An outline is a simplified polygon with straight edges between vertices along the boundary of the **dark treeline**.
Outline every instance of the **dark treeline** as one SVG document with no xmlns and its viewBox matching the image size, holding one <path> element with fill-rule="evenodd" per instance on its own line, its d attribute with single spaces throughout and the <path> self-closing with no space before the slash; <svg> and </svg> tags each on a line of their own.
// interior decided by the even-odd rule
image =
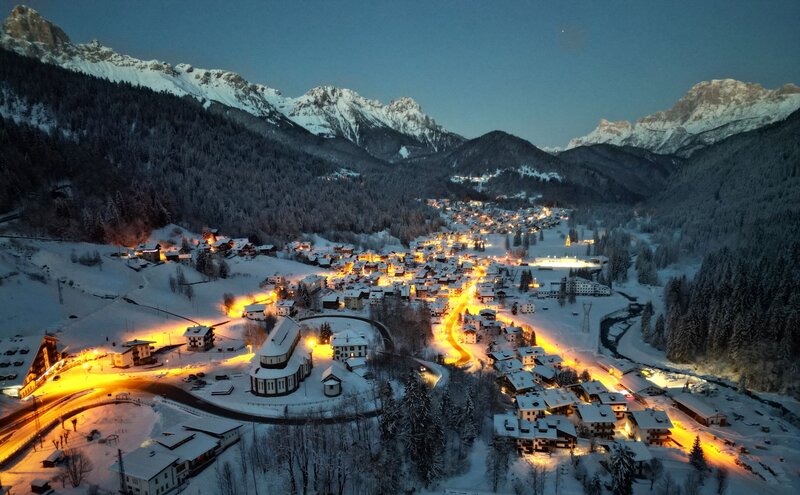
<svg viewBox="0 0 800 495">
<path fill-rule="evenodd" d="M 386 229 L 404 241 L 439 227 L 438 216 L 419 201 L 405 170 L 392 168 L 351 179 L 326 180 L 339 167 L 256 134 L 233 122 L 204 110 L 200 102 L 106 81 L 63 70 L 0 49 L 0 98 L 14 99 L 14 107 L 33 109 L 32 101 L 54 124 L 49 137 L 37 130 L 22 129 L 7 121 L 0 124 L 2 150 L 0 204 L 5 209 L 22 206 L 27 224 L 46 232 L 93 241 L 127 242 L 140 237 L 142 231 L 171 220 L 196 228 L 211 224 L 233 234 L 278 240 L 306 232 L 378 232 Z M 53 185 L 65 180 L 71 183 L 71 195 L 52 197 Z"/>
</svg>

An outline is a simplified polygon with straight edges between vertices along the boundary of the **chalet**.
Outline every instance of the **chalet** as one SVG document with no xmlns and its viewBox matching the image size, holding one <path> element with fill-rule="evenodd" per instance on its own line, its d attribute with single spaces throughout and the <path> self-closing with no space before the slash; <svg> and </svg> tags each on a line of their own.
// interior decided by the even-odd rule
<svg viewBox="0 0 800 495">
<path fill-rule="evenodd" d="M 276 247 L 273 245 L 270 244 L 266 245 L 260 245 L 256 246 L 256 251 L 258 254 L 265 255 L 275 255 L 277 251 Z"/>
<path fill-rule="evenodd" d="M 557 414 L 570 415 L 573 411 L 573 406 L 579 402 L 578 398 L 571 392 L 565 389 L 555 388 L 541 390 L 537 393 L 544 401 L 548 408 L 548 412 L 551 414 Z"/>
<path fill-rule="evenodd" d="M 223 253 L 226 253 L 230 251 L 234 245 L 233 240 L 223 237 L 219 237 L 212 245 L 212 251 Z"/>
<path fill-rule="evenodd" d="M 481 288 L 478 290 L 477 297 L 480 302 L 484 304 L 493 302 L 495 298 L 495 292 L 493 288 Z"/>
<path fill-rule="evenodd" d="M 248 319 L 253 320 L 262 321 L 266 319 L 266 304 L 257 303 L 244 306 L 243 311 L 243 316 Z"/>
<path fill-rule="evenodd" d="M 597 359 L 597 363 L 600 368 L 608 372 L 609 374 L 620 377 L 637 369 L 637 365 L 627 360 L 619 360 L 612 358 L 603 356 Z"/>
<path fill-rule="evenodd" d="M 368 344 L 366 337 L 354 333 L 350 331 L 345 331 L 334 334 L 331 339 L 331 344 L 334 354 L 334 360 L 342 362 L 350 358 L 357 357 L 366 357 Z"/>
<path fill-rule="evenodd" d="M 369 300 L 370 304 L 376 305 L 381 303 L 384 298 L 384 294 L 383 290 L 379 287 L 373 287 L 369 293 Z"/>
<path fill-rule="evenodd" d="M 196 431 L 204 433 L 218 439 L 220 444 L 219 449 L 223 450 L 237 442 L 240 438 L 241 434 L 242 424 L 231 420 L 215 417 L 198 417 L 183 423 L 183 428 L 190 431 Z"/>
<path fill-rule="evenodd" d="M 628 416 L 628 420 L 625 426 L 625 431 L 629 437 L 648 444 L 663 445 L 669 440 L 673 425 L 670 420 L 665 411 L 647 408 L 641 411 L 631 411 Z"/>
<path fill-rule="evenodd" d="M 287 284 L 284 276 L 277 273 L 267 277 L 266 280 L 267 284 L 273 285 L 275 287 L 283 287 Z"/>
<path fill-rule="evenodd" d="M 231 240 L 231 244 L 230 251 L 240 256 L 252 256 L 256 254 L 256 246 L 252 243 L 246 238 L 237 238 Z"/>
<path fill-rule="evenodd" d="M 309 293 L 313 294 L 317 292 L 323 288 L 327 286 L 326 279 L 324 276 L 316 275 L 310 275 L 302 279 L 300 283 L 304 285 Z"/>
<path fill-rule="evenodd" d="M 587 428 L 591 436 L 611 440 L 614 435 L 614 429 L 617 418 L 610 406 L 593 403 L 591 404 L 580 404 L 576 406 L 577 413 L 581 423 Z"/>
<path fill-rule="evenodd" d="M 627 411 L 627 401 L 624 394 L 609 392 L 598 394 L 597 399 L 598 404 L 607 405 L 615 412 L 617 419 L 622 419 Z"/>
<path fill-rule="evenodd" d="M 727 426 L 727 417 L 718 410 L 698 397 L 687 393 L 675 395 L 673 398 L 675 406 L 701 424 L 707 426 Z"/>
<path fill-rule="evenodd" d="M 503 329 L 503 335 L 507 342 L 515 343 L 522 342 L 524 337 L 524 333 L 522 327 L 512 326 L 508 326 Z"/>
<path fill-rule="evenodd" d="M 188 327 L 183 335 L 186 339 L 187 343 L 187 349 L 195 351 L 206 351 L 213 347 L 215 338 L 213 327 L 198 325 L 199 326 Z"/>
<path fill-rule="evenodd" d="M 189 476 L 193 476 L 214 461 L 220 446 L 218 439 L 204 433 L 185 430 L 175 433 L 167 433 L 154 439 L 155 444 L 161 447 L 160 452 L 177 458 L 175 469 L 179 481 Z M 123 465 L 127 473 L 127 464 L 123 458 Z M 151 448 L 155 446 L 151 444 Z"/>
<path fill-rule="evenodd" d="M 156 359 L 152 354 L 155 349 L 152 345 L 154 341 L 141 340 L 136 339 L 124 343 L 123 346 L 127 348 L 125 351 L 113 354 L 113 363 L 115 367 L 126 368 L 132 366 L 138 366 L 156 363 Z"/>
<path fill-rule="evenodd" d="M 162 246 L 158 243 L 147 243 L 139 246 L 136 251 L 138 256 L 147 261 L 154 263 L 161 261 L 161 252 Z"/>
<path fill-rule="evenodd" d="M 537 356 L 534 361 L 539 365 L 550 366 L 557 369 L 560 369 L 563 362 L 563 360 L 560 356 L 552 354 L 544 354 L 546 355 Z"/>
<path fill-rule="evenodd" d="M 544 349 L 540 347 L 526 346 L 517 349 L 517 354 L 522 362 L 524 366 L 535 366 L 535 358 L 545 354 Z"/>
<path fill-rule="evenodd" d="M 536 365 L 530 370 L 534 377 L 534 378 L 538 383 L 546 385 L 553 385 L 555 382 L 555 378 L 557 373 L 556 369 L 550 366 L 544 365 Z"/>
<path fill-rule="evenodd" d="M 124 471 L 126 488 L 131 492 L 140 495 L 158 495 L 169 492 L 176 488 L 179 483 L 179 474 L 183 474 L 183 465 L 181 465 L 181 472 L 178 471 L 179 464 L 179 458 L 175 455 L 153 449 L 149 447 L 140 447 L 124 455 L 122 459 L 122 468 L 116 462 L 110 469 L 115 472 Z"/>
<path fill-rule="evenodd" d="M 45 373 L 60 360 L 60 354 L 57 349 L 58 340 L 54 337 L 46 334 L 24 336 L 18 335 L 6 338 L 0 338 L 0 393 L 13 397 L 26 397 L 46 380 Z"/>
<path fill-rule="evenodd" d="M 510 360 L 516 358 L 516 354 L 512 351 L 508 350 L 500 350 L 496 351 L 488 352 L 487 356 L 490 362 L 493 364 L 499 361 Z"/>
<path fill-rule="evenodd" d="M 479 316 L 485 320 L 492 321 L 497 320 L 497 311 L 487 308 L 483 309 L 478 312 L 478 316 Z"/>
<path fill-rule="evenodd" d="M 608 392 L 607 388 L 600 382 L 596 380 L 592 380 L 578 384 L 574 387 L 575 391 L 582 400 L 589 402 L 595 402 L 599 400 L 599 395 Z"/>
<path fill-rule="evenodd" d="M 472 324 L 467 324 L 462 327 L 461 338 L 461 342 L 468 344 L 473 344 L 477 343 L 477 332 Z"/>
<path fill-rule="evenodd" d="M 526 394 L 516 396 L 516 413 L 518 418 L 529 421 L 534 421 L 535 419 L 544 417 L 548 410 L 548 407 L 542 397 L 537 394 Z"/>
<path fill-rule="evenodd" d="M 508 373 L 505 377 L 509 390 L 511 396 L 527 393 L 536 390 L 540 388 L 533 376 L 530 372 L 521 370 Z"/>
<path fill-rule="evenodd" d="M 332 293 L 325 295 L 322 299 L 322 305 L 323 309 L 339 309 L 340 305 L 340 296 L 336 293 Z"/>
<path fill-rule="evenodd" d="M 294 316 L 297 312 L 294 300 L 281 300 L 276 302 L 276 312 L 277 316 L 285 317 L 289 317 Z"/>
<path fill-rule="evenodd" d="M 665 391 L 638 373 L 629 373 L 622 376 L 620 379 L 619 385 L 630 393 L 635 397 L 640 398 L 646 395 L 659 395 L 664 393 Z"/>
<path fill-rule="evenodd" d="M 494 416 L 494 436 L 510 438 L 515 441 L 518 451 L 523 454 L 529 454 L 535 452 L 548 452 L 557 448 L 575 448 L 577 437 L 574 425 L 563 416 L 551 415 L 533 421 L 521 420 L 511 414 L 499 414 Z"/>
<path fill-rule="evenodd" d="M 363 309 L 363 300 L 361 291 L 352 289 L 346 291 L 344 295 L 344 304 L 347 309 L 352 310 L 359 310 Z"/>
<path fill-rule="evenodd" d="M 504 375 L 510 373 L 522 370 L 523 366 L 520 360 L 513 358 L 515 359 L 499 360 L 494 362 L 493 367 L 500 375 Z"/>
<path fill-rule="evenodd" d="M 535 304 L 532 302 L 524 302 L 519 304 L 519 308 L 520 313 L 526 314 L 535 313 Z"/>
</svg>

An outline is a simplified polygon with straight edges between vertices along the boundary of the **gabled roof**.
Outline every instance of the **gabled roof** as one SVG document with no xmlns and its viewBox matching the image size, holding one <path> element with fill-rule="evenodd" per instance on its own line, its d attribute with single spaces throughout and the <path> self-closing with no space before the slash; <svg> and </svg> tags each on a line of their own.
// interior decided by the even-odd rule
<svg viewBox="0 0 800 495">
<path fill-rule="evenodd" d="M 195 419 L 192 419 L 183 423 L 185 429 L 203 432 L 215 436 L 221 436 L 228 432 L 241 427 L 242 423 L 222 418 L 214 417 L 199 417 Z"/>
<path fill-rule="evenodd" d="M 202 337 L 206 335 L 212 331 L 212 328 L 207 326 L 201 325 L 197 325 L 199 326 L 188 327 L 182 336 L 187 337 Z"/>
<path fill-rule="evenodd" d="M 156 450 L 151 448 L 141 447 L 124 455 L 123 462 L 125 474 L 132 477 L 143 480 L 150 480 L 179 460 L 178 456 Z M 119 466 L 116 462 L 111 468 L 112 471 L 119 472 Z"/>
<path fill-rule="evenodd" d="M 673 425 L 665 411 L 647 408 L 641 411 L 631 411 L 631 419 L 637 424 L 640 429 L 671 429 Z"/>
</svg>

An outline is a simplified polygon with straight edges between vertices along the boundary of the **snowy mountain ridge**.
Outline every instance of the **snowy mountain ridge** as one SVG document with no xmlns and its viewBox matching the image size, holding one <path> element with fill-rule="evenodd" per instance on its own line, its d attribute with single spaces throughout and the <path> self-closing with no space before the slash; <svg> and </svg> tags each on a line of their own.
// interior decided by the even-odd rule
<svg viewBox="0 0 800 495">
<path fill-rule="evenodd" d="M 16 6 L 3 24 L 0 40 L 0 46 L 46 63 L 116 82 L 122 82 L 180 96 L 190 96 L 207 103 L 216 102 L 247 112 L 277 125 L 288 126 L 299 125 L 314 134 L 326 137 L 342 137 L 360 145 L 368 131 L 383 131 L 401 134 L 407 145 L 405 151 L 392 140 L 392 156 L 401 159 L 414 151 L 436 152 L 461 143 L 463 138 L 444 129 L 423 112 L 419 104 L 409 97 L 401 97 L 385 105 L 378 101 L 365 98 L 352 90 L 328 86 L 317 87 L 296 98 L 286 97 L 278 90 L 264 85 L 251 83 L 238 74 L 230 71 L 201 69 L 188 64 L 171 64 L 156 60 L 145 61 L 119 53 L 95 40 L 85 44 L 73 44 L 65 32 L 29 7 Z"/>
<path fill-rule="evenodd" d="M 585 136 L 572 139 L 566 149 L 587 145 L 606 143 L 621 146 L 633 146 L 664 154 L 677 154 L 685 157 L 697 150 L 733 135 L 755 129 L 783 119 L 800 107 L 800 87 L 790 83 L 776 89 L 766 89 L 759 84 L 743 82 L 731 79 L 703 81 L 695 85 L 669 110 L 657 112 L 631 123 L 627 121 L 611 122 L 602 118 L 595 130 Z"/>
</svg>

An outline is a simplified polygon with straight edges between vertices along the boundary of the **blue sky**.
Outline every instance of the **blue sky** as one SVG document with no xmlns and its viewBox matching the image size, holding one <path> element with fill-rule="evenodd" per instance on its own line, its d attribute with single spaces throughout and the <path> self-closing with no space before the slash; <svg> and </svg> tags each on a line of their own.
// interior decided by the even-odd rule
<svg viewBox="0 0 800 495">
<path fill-rule="evenodd" d="M 30 1 L 26 3 L 63 28 L 76 43 L 96 38 L 118 51 L 140 58 L 190 63 L 199 67 L 229 69 L 295 97 L 320 84 L 348 87 L 367 97 L 386 102 L 400 96 L 412 96 L 439 124 L 471 138 L 495 129 L 505 130 L 543 146 L 563 145 L 571 138 L 590 132 L 600 118 L 632 120 L 668 107 L 697 81 L 729 77 L 774 87 L 800 80 L 800 1 L 559 1 L 538 2 L 494 1 L 296 1 L 292 2 L 152 1 Z M 0 0 L 4 17 L 17 2 Z"/>
</svg>

